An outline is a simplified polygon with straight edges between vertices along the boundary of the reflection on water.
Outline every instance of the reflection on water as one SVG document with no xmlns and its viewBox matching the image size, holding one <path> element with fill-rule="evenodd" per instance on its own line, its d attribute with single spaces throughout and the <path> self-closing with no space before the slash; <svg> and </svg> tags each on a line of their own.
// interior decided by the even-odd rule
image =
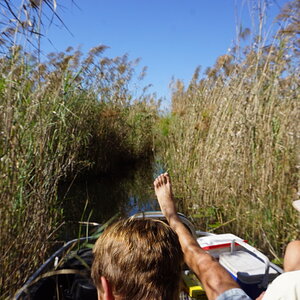
<svg viewBox="0 0 300 300">
<path fill-rule="evenodd" d="M 65 238 L 69 239 L 77 236 L 79 227 L 78 221 L 86 221 L 99 223 L 103 223 L 116 214 L 119 213 L 124 216 L 128 216 L 140 211 L 153 210 L 157 210 L 158 206 L 154 196 L 153 184 L 154 174 L 158 167 L 149 162 L 145 163 L 130 168 L 119 173 L 110 176 L 106 176 L 80 179 L 71 183 L 65 183 L 60 186 L 59 197 L 63 202 L 64 218 L 67 224 L 72 224 L 68 228 Z"/>
</svg>

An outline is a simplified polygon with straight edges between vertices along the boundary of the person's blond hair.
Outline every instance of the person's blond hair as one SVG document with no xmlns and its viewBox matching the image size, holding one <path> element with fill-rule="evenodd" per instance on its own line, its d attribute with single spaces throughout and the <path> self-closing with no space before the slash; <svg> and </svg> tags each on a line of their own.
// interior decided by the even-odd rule
<svg viewBox="0 0 300 300">
<path fill-rule="evenodd" d="M 93 250 L 94 254 L 94 261 L 92 267 L 91 274 L 97 289 L 102 290 L 100 280 L 101 276 L 105 277 L 111 285 L 114 296 L 120 299 L 136 300 L 141 299 L 152 299 L 171 300 L 178 299 L 180 278 L 183 261 L 183 255 L 177 235 L 168 225 L 161 221 L 152 219 L 131 219 L 119 221 L 108 228 L 105 231 L 99 238 L 96 243 Z"/>
</svg>

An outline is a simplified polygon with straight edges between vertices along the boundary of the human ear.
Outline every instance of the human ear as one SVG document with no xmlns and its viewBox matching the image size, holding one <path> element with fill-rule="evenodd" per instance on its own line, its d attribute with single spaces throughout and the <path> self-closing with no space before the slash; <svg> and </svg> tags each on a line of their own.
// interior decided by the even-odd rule
<svg viewBox="0 0 300 300">
<path fill-rule="evenodd" d="M 100 299 L 98 294 L 98 300 L 114 300 L 115 299 L 113 295 L 111 285 L 105 277 L 101 276 L 101 284 L 103 289 L 103 293 L 101 293 L 103 297 L 102 299 L 100 294 Z"/>
</svg>

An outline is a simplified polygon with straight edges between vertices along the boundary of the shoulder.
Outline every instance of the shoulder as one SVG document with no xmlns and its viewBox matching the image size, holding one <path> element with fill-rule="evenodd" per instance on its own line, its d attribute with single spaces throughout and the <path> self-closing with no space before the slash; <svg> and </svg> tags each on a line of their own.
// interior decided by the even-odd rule
<svg viewBox="0 0 300 300">
<path fill-rule="evenodd" d="M 296 271 L 293 271 L 284 273 L 277 277 L 269 286 L 263 298 L 263 300 L 274 300 L 279 299 L 277 300 L 290 299 L 296 299 L 300 297 L 300 270 Z"/>
<path fill-rule="evenodd" d="M 298 271 L 294 271 L 286 272 L 282 274 L 275 279 L 270 286 L 273 286 L 274 284 L 283 283 L 289 283 L 289 284 L 297 282 L 299 285 L 300 274 L 300 270 L 296 270 Z"/>
</svg>

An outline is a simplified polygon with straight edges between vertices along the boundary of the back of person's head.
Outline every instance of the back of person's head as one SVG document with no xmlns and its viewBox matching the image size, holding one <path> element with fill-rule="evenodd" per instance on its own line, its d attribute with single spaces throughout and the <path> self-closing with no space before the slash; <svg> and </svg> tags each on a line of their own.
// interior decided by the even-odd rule
<svg viewBox="0 0 300 300">
<path fill-rule="evenodd" d="M 117 299 L 139 300 L 137 299 L 153 299 L 171 300 L 178 299 L 179 287 L 183 259 L 183 255 L 177 235 L 168 225 L 161 221 L 150 219 L 133 219 L 129 219 L 120 221 L 107 228 L 97 241 L 94 247 L 94 261 L 92 267 L 92 277 L 98 290 L 102 290 L 101 284 L 100 280 L 101 276 L 105 277 L 111 285 L 113 294 Z"/>
</svg>

